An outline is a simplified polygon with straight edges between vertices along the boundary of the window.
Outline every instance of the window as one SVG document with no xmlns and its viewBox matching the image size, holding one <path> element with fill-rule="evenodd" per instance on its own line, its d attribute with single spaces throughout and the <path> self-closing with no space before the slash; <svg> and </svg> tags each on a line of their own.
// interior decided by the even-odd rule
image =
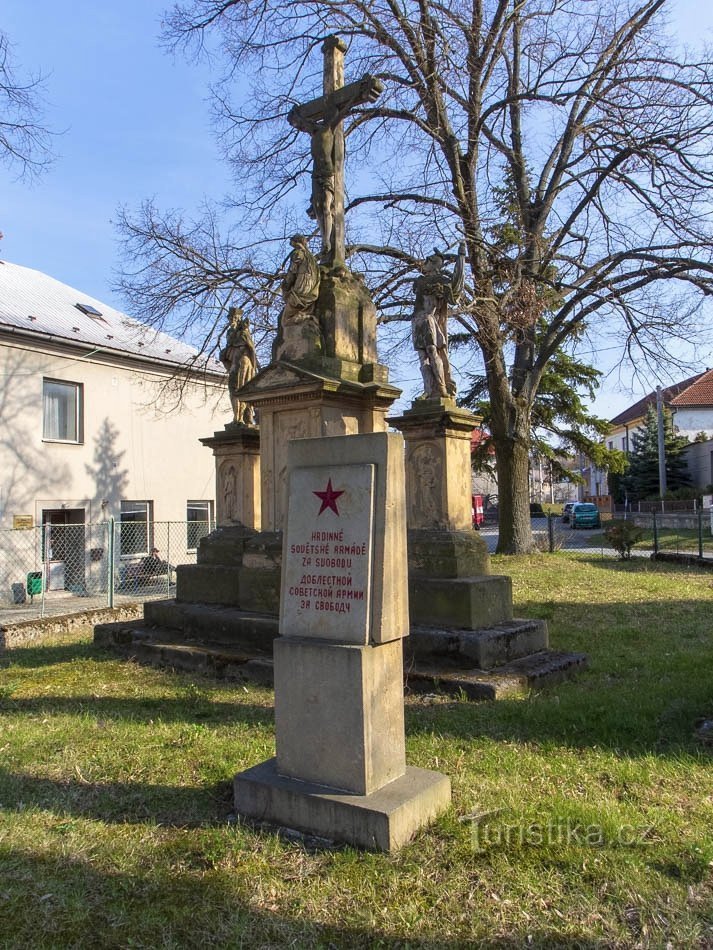
<svg viewBox="0 0 713 950">
<path fill-rule="evenodd" d="M 213 519 L 213 501 L 188 501 L 186 517 L 187 525 L 187 548 L 189 551 L 197 549 L 200 539 L 205 536 L 210 532 Z"/>
<path fill-rule="evenodd" d="M 120 550 L 121 556 L 134 555 L 147 555 L 153 546 L 152 539 L 152 501 L 122 501 L 120 516 Z"/>
<path fill-rule="evenodd" d="M 43 439 L 53 441 L 61 441 L 77 443 L 83 442 L 83 384 L 49 379 L 43 379 Z"/>
</svg>

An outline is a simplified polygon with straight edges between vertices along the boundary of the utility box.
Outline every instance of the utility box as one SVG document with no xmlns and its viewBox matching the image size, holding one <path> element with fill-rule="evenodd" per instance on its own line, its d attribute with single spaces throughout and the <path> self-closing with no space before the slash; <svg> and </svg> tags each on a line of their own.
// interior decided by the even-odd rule
<svg viewBox="0 0 713 950">
<path fill-rule="evenodd" d="M 34 596 L 42 593 L 43 587 L 42 572 L 31 572 L 27 574 L 27 593 L 31 598 Z"/>
<path fill-rule="evenodd" d="M 24 584 L 19 582 L 11 584 L 12 595 L 14 604 L 19 605 L 26 603 L 26 592 Z"/>
</svg>

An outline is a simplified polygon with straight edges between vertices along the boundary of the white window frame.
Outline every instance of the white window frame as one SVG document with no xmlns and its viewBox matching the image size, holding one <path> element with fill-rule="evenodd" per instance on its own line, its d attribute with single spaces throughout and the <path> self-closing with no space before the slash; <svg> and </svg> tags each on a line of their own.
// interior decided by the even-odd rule
<svg viewBox="0 0 713 950">
<path fill-rule="evenodd" d="M 203 535 L 195 539 L 191 537 L 191 525 L 207 523 L 207 530 L 206 534 L 211 531 L 214 520 L 214 504 L 213 500 L 204 500 L 188 500 L 186 504 L 186 546 L 187 552 L 196 552 L 200 539 Z M 192 519 L 190 516 L 191 509 L 197 510 L 199 508 L 205 511 L 207 517 L 199 519 Z M 195 544 L 191 543 L 195 540 Z"/>
<path fill-rule="evenodd" d="M 83 384 L 74 381 L 43 377 L 42 394 L 42 440 L 46 442 L 56 442 L 68 444 L 83 444 L 84 440 L 83 425 L 83 411 L 84 401 Z M 61 387 L 74 393 L 74 426 L 75 438 L 64 438 L 52 433 L 52 429 L 59 426 L 59 409 L 57 413 L 57 418 L 52 417 L 56 414 L 49 402 L 51 394 L 49 390 L 49 386 Z M 57 401 L 57 410 L 60 405 Z"/>
<path fill-rule="evenodd" d="M 120 510 L 120 556 L 123 560 L 148 555 L 153 546 L 153 500 L 132 500 L 122 499 Z M 146 539 L 146 549 L 127 551 L 124 536 L 124 525 L 136 525 L 145 523 Z M 124 518 L 125 515 L 141 512 L 143 510 L 146 518 Z M 127 538 L 132 536 L 127 531 Z"/>
</svg>

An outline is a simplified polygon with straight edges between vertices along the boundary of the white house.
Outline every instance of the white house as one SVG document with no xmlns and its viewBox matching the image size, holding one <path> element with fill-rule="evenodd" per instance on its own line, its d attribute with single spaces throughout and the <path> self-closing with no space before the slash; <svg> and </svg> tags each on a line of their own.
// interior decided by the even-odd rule
<svg viewBox="0 0 713 950">
<path fill-rule="evenodd" d="M 183 522 L 184 550 L 197 543 L 186 523 L 208 524 L 214 519 L 214 462 L 211 453 L 198 442 L 231 419 L 225 373 L 218 361 L 208 360 L 187 371 L 197 352 L 165 334 L 154 331 L 109 306 L 38 271 L 0 261 L 0 530 L 21 526 L 81 526 L 115 519 L 122 524 L 122 556 L 148 554 L 156 542 L 152 528 L 155 522 Z M 82 575 L 91 558 L 98 559 L 83 531 L 58 532 L 55 547 L 70 543 L 79 549 L 68 553 Z M 183 399 L 176 409 L 177 377 L 183 371 Z"/>
<path fill-rule="evenodd" d="M 673 424 L 678 434 L 687 438 L 691 441 L 703 431 L 709 438 L 713 437 L 713 370 L 706 370 L 682 381 L 661 389 L 663 404 L 672 412 Z M 628 454 L 632 446 L 632 434 L 643 426 L 649 406 L 656 406 L 657 392 L 652 391 L 610 420 L 612 428 L 606 439 L 607 448 L 621 450 Z M 607 473 L 592 467 L 587 472 L 591 496 L 606 494 Z M 713 481 L 710 470 L 699 476 L 694 472 L 694 484 L 707 484 Z"/>
</svg>

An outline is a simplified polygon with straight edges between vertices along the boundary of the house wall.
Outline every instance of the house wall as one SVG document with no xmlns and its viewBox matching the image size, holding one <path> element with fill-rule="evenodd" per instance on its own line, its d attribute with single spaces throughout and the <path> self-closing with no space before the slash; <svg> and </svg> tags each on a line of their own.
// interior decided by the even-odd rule
<svg viewBox="0 0 713 950">
<path fill-rule="evenodd" d="M 713 483 L 713 439 L 705 442 L 693 443 L 686 448 L 685 457 L 693 486 L 702 489 Z"/>
<path fill-rule="evenodd" d="M 231 419 L 226 387 L 188 384 L 181 410 L 168 411 L 171 399 L 160 394 L 171 378 L 169 371 L 137 370 L 117 362 L 112 364 L 57 351 L 39 351 L 21 343 L 0 343 L 0 528 L 12 527 L 14 514 L 31 514 L 38 525 L 46 508 L 84 508 L 86 523 L 119 516 L 121 500 L 153 501 L 153 520 L 186 521 L 186 501 L 215 499 L 213 454 L 197 442 Z M 43 441 L 42 377 L 83 383 L 83 444 Z"/>
<path fill-rule="evenodd" d="M 679 435 L 687 437 L 691 440 L 703 430 L 709 438 L 713 437 L 713 407 L 688 408 L 676 409 L 672 418 Z"/>
</svg>

